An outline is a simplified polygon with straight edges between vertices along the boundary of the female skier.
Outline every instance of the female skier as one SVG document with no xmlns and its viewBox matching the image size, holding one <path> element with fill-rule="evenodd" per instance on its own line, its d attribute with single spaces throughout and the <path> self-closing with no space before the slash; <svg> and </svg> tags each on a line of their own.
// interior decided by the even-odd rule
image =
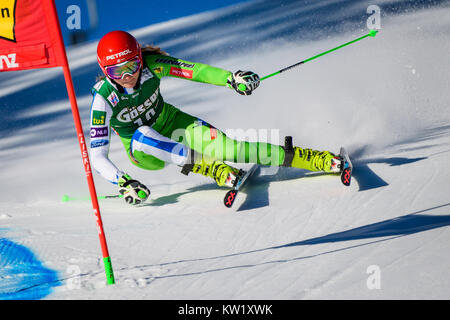
<svg viewBox="0 0 450 320">
<path fill-rule="evenodd" d="M 97 59 L 104 76 L 92 89 L 93 99 L 90 118 L 91 160 L 93 167 L 106 179 L 119 186 L 119 192 L 124 195 L 126 202 L 135 205 L 147 200 L 150 192 L 145 185 L 133 179 L 114 165 L 108 157 L 111 128 L 120 138 L 131 163 L 145 170 L 158 170 L 171 163 L 182 167 L 181 173 L 195 172 L 213 178 L 219 186 L 233 187 L 239 170 L 223 162 L 258 163 L 264 165 L 294 167 L 314 171 L 339 172 L 340 157 L 326 151 L 319 151 L 294 147 L 289 142 L 284 146 L 277 146 L 269 143 L 238 141 L 227 137 L 223 132 L 206 122 L 182 111 L 164 101 L 160 91 L 160 78 L 168 76 L 221 86 L 227 86 L 242 95 L 250 95 L 258 86 L 260 81 L 258 75 L 250 71 L 238 71 L 234 73 L 226 70 L 200 63 L 187 61 L 172 57 L 158 48 L 150 46 L 142 47 L 132 35 L 123 31 L 113 31 L 108 33 L 99 41 L 97 49 Z"/>
</svg>

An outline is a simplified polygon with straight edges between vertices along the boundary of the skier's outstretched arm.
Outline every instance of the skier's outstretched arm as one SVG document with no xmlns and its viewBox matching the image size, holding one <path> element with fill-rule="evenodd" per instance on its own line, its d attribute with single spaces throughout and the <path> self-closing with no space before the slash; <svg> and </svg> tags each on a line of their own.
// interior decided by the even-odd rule
<svg viewBox="0 0 450 320">
<path fill-rule="evenodd" d="M 167 76 L 186 79 L 188 80 L 222 86 L 226 86 L 237 91 L 240 94 L 245 95 L 249 95 L 259 86 L 260 80 L 259 76 L 255 73 L 251 71 L 244 71 L 238 70 L 237 72 L 233 73 L 227 70 L 202 63 L 192 62 L 169 56 L 163 55 L 150 55 L 145 56 L 146 62 L 150 69 L 160 78 Z"/>
</svg>

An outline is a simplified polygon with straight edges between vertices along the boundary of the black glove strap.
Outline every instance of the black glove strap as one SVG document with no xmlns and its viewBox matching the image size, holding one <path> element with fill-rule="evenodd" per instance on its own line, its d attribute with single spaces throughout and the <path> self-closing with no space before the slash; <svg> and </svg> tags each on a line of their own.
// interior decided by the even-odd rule
<svg viewBox="0 0 450 320">
<path fill-rule="evenodd" d="M 139 181 L 132 179 L 128 180 L 121 186 L 126 188 L 128 185 L 129 185 L 135 182 L 138 184 L 140 184 Z"/>
</svg>

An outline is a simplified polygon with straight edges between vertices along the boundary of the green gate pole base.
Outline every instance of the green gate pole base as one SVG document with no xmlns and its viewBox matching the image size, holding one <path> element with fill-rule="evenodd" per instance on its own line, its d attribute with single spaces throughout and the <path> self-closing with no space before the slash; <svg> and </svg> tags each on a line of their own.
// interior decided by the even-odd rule
<svg viewBox="0 0 450 320">
<path fill-rule="evenodd" d="M 110 285 L 115 284 L 115 280 L 113 270 L 111 261 L 110 257 L 107 257 L 103 258 L 107 280 L 107 284 Z"/>
</svg>

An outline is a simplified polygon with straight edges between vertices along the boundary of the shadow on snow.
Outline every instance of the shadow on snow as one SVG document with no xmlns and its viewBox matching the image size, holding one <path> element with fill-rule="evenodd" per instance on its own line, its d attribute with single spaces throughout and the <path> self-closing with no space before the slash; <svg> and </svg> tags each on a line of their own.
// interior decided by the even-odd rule
<svg viewBox="0 0 450 320">
<path fill-rule="evenodd" d="M 154 280 L 160 279 L 204 274 L 227 270 L 254 267 L 269 264 L 289 262 L 317 257 L 323 255 L 352 249 L 395 239 L 405 236 L 438 228 L 446 227 L 450 225 L 450 215 L 426 215 L 421 213 L 450 206 L 450 202 L 442 205 L 415 212 L 410 214 L 359 227 L 344 231 L 294 242 L 284 244 L 265 248 L 225 255 L 205 258 L 191 259 L 163 263 L 155 265 L 137 266 L 131 267 L 131 269 L 170 265 L 182 263 L 204 261 L 236 257 L 271 250 L 277 250 L 291 247 L 332 243 L 349 241 L 353 240 L 374 239 L 368 242 L 356 244 L 317 253 L 311 255 L 253 263 L 236 265 L 227 267 L 210 269 L 186 273 L 151 277 Z M 377 239 L 377 238 L 389 237 L 384 239 Z"/>
</svg>

